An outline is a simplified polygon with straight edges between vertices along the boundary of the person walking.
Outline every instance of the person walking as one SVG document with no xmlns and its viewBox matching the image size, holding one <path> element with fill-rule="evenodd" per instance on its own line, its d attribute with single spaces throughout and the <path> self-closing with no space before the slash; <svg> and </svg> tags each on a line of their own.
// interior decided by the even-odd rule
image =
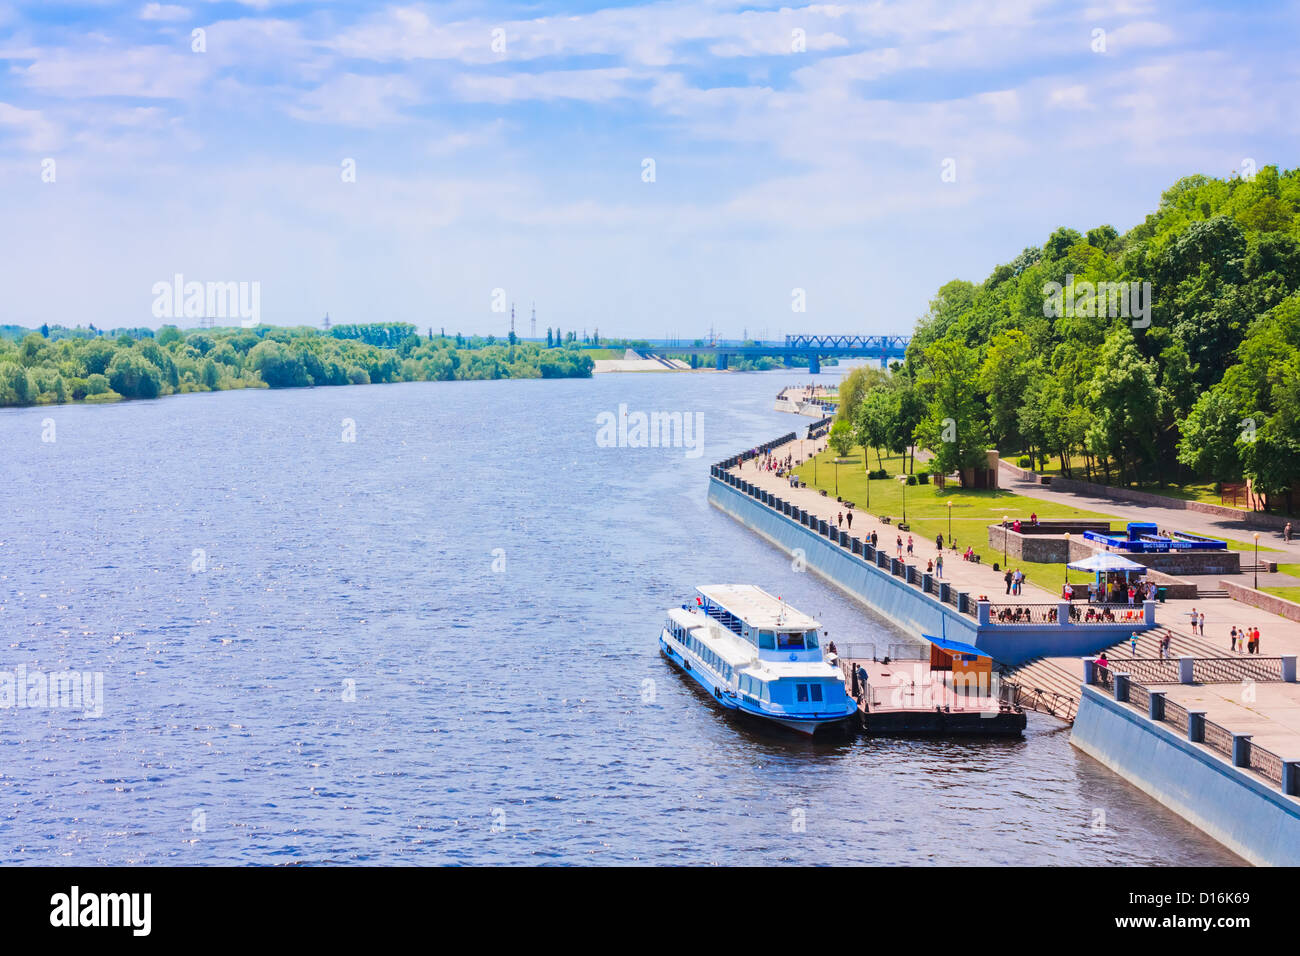
<svg viewBox="0 0 1300 956">
<path fill-rule="evenodd" d="M 1288 521 L 1285 526 L 1283 534 L 1284 536 L 1284 540 L 1289 543 L 1291 541 L 1292 533 L 1292 524 Z"/>
<path fill-rule="evenodd" d="M 908 556 L 911 556 L 913 554 L 914 542 L 913 536 L 909 533 L 907 541 L 907 546 L 906 551 Z"/>
<path fill-rule="evenodd" d="M 848 528 L 851 532 L 853 512 L 852 511 L 846 512 L 846 520 Z"/>
<path fill-rule="evenodd" d="M 1199 615 L 1199 633 L 1201 637 L 1205 636 L 1205 616 L 1202 611 Z"/>
<path fill-rule="evenodd" d="M 1235 653 L 1237 649 L 1238 632 L 1235 624 L 1230 631 L 1230 651 Z"/>
<path fill-rule="evenodd" d="M 1005 572 L 1004 579 L 1006 586 L 1006 594 L 1010 595 L 1012 592 L 1013 575 L 1011 569 L 1007 568 Z"/>
<path fill-rule="evenodd" d="M 843 528 L 843 513 L 837 513 L 837 528 Z"/>
<path fill-rule="evenodd" d="M 1196 609 L 1193 607 L 1190 612 L 1190 622 L 1192 633 L 1195 635 L 1198 621 L 1198 615 Z"/>
<path fill-rule="evenodd" d="M 942 552 L 943 546 L 943 535 L 941 532 L 936 535 L 936 548 Z"/>
<path fill-rule="evenodd" d="M 901 535 L 896 535 L 896 553 L 898 560 L 903 560 L 903 544 Z"/>
<path fill-rule="evenodd" d="M 936 574 L 939 579 L 943 579 L 943 558 L 942 551 L 940 551 L 935 560 L 935 566 Z"/>
<path fill-rule="evenodd" d="M 1131 632 L 1129 641 L 1131 650 L 1131 656 L 1136 658 L 1137 647 L 1138 643 L 1138 635 L 1136 631 Z"/>
</svg>

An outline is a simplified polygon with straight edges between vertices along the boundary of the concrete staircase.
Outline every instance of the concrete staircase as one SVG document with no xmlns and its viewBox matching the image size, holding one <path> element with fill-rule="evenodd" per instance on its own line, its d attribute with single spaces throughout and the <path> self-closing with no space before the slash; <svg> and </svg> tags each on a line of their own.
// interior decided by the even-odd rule
<svg viewBox="0 0 1300 956">
<path fill-rule="evenodd" d="M 1048 714 L 1072 723 L 1077 710 L 1080 693 L 1081 677 L 1066 664 L 1066 659 L 1040 657 L 1004 672 L 1003 679 L 1017 686 L 1017 704 L 1025 709 Z M 1122 669 L 1123 661 L 1134 656 L 1141 658 L 1156 658 L 1160 657 L 1159 644 L 1167 633 L 1171 638 L 1169 657 L 1223 657 L 1232 655 L 1226 648 L 1213 645 L 1207 639 L 1163 626 L 1139 633 L 1136 656 L 1132 652 L 1128 640 L 1119 642 L 1105 649 L 1105 653 L 1116 669 Z"/>
</svg>

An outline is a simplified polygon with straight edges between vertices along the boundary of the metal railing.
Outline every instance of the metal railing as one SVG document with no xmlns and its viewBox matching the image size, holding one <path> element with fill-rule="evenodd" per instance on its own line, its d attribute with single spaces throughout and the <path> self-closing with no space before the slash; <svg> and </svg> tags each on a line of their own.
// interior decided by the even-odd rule
<svg viewBox="0 0 1300 956">
<path fill-rule="evenodd" d="M 1055 691 L 1034 687 L 1029 687 L 1009 681 L 999 681 L 999 701 L 1013 707 L 1050 715 L 1071 722 L 1075 719 L 1078 708 L 1078 699 Z"/>
<path fill-rule="evenodd" d="M 1279 786 L 1283 784 L 1283 761 L 1280 756 L 1264 748 L 1255 745 L 1253 741 L 1249 741 L 1247 746 L 1248 750 L 1248 768 L 1264 776 Z"/>
<path fill-rule="evenodd" d="M 1166 698 L 1164 705 L 1163 721 L 1178 729 L 1185 738 L 1189 728 L 1188 710 L 1180 705 Z"/>
<path fill-rule="evenodd" d="M 1109 691 L 1113 691 L 1113 674 L 1108 666 L 1101 665 L 1097 665 L 1094 670 L 1094 685 L 1105 689 Z"/>
<path fill-rule="evenodd" d="M 990 622 L 995 624 L 1018 625 L 1031 625 L 1057 622 L 1058 608 L 1057 604 L 990 604 Z"/>
<path fill-rule="evenodd" d="M 1193 663 L 1193 683 L 1233 683 L 1247 679 L 1258 681 L 1282 681 L 1282 658 L 1242 657 L 1227 657 L 1223 658 L 1196 658 Z"/>
<path fill-rule="evenodd" d="M 1178 660 L 1170 658 L 1118 658 L 1110 664 L 1129 673 L 1133 681 L 1145 684 L 1180 683 L 1180 672 Z"/>
<path fill-rule="evenodd" d="M 1232 759 L 1232 735 L 1229 730 L 1207 719 L 1203 721 L 1204 733 L 1203 743 L 1208 747 Z"/>
</svg>

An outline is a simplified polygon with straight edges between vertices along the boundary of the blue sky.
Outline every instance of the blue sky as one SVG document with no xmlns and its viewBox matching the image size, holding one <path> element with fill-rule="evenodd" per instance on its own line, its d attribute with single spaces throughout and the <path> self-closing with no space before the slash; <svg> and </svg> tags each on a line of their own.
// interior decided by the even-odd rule
<svg viewBox="0 0 1300 956">
<path fill-rule="evenodd" d="M 1059 225 L 1129 228 L 1155 207 L 1162 189 L 1191 172 L 1226 175 L 1246 161 L 1295 167 L 1300 98 L 1297 3 L 1233 5 L 1106 0 L 1079 3 L 985 0 L 796 5 L 699 0 L 653 3 L 350 3 L 344 2 L 0 3 L 0 208 L 3 212 L 0 324 L 154 325 L 152 285 L 180 273 L 188 280 L 260 282 L 263 321 L 272 324 L 397 320 L 467 332 L 504 332 L 509 319 L 491 310 L 494 289 L 518 304 L 522 334 L 535 299 L 539 324 L 619 336 L 781 335 L 790 332 L 907 332 L 943 281 L 981 278 Z M 792 312 L 792 289 L 806 290 L 807 312 Z M 343 182 L 342 164 L 355 160 L 356 182 Z M 643 181 L 644 160 L 654 159 L 654 182 Z"/>
</svg>

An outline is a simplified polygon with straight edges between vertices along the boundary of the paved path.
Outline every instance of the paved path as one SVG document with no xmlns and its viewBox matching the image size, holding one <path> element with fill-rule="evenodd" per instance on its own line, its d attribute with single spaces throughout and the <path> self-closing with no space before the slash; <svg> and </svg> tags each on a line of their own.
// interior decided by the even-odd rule
<svg viewBox="0 0 1300 956">
<path fill-rule="evenodd" d="M 1240 520 L 1172 507 L 1121 501 L 1106 497 L 1059 490 L 1052 485 L 1043 485 L 1017 476 L 1006 467 L 1000 470 L 1000 486 L 1021 496 L 1067 504 L 1081 509 L 1111 514 L 1126 521 L 1144 521 L 1156 523 L 1161 528 L 1183 530 L 1212 537 L 1226 537 L 1243 542 L 1251 542 L 1256 531 L 1260 534 L 1260 545 L 1283 553 L 1273 554 L 1261 551 L 1261 558 L 1286 563 L 1300 563 L 1300 519 L 1296 523 L 1297 535 L 1289 544 L 1283 541 L 1281 529 L 1253 527 Z M 1243 553 L 1244 563 L 1253 563 L 1253 551 Z"/>
<path fill-rule="evenodd" d="M 1005 595 L 1006 587 L 1002 572 L 994 572 L 989 564 L 963 561 L 959 552 L 944 550 L 943 580 L 974 596 L 987 595 L 994 604 L 1055 604 L 1060 596 L 1026 581 L 1019 597 Z M 848 509 L 833 498 L 810 488 L 792 488 L 787 479 L 757 466 L 760 459 L 752 459 L 731 470 L 746 480 L 833 524 L 838 514 L 848 514 Z M 913 534 L 914 552 L 910 558 L 906 553 L 907 532 L 900 532 L 894 525 L 886 524 L 860 508 L 853 508 L 852 526 L 841 525 L 851 533 L 865 540 L 874 529 L 878 536 L 877 545 L 892 557 L 897 557 L 896 540 L 901 534 L 904 545 L 903 559 L 922 568 L 938 554 L 934 540 Z M 793 453 L 796 465 L 800 462 L 800 445 L 806 458 L 825 449 L 825 440 L 806 440 L 797 440 L 773 451 L 777 458 Z"/>
</svg>

